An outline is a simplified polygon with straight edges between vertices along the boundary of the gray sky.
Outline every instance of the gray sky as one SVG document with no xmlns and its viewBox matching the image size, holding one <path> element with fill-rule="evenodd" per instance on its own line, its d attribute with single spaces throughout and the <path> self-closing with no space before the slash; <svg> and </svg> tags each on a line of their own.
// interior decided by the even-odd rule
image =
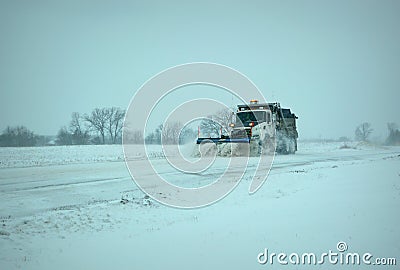
<svg viewBox="0 0 400 270">
<path fill-rule="evenodd" d="M 0 0 L 0 130 L 9 125 L 23 124 L 39 134 L 56 134 L 61 126 L 68 124 L 72 112 L 88 113 L 95 107 L 112 106 L 127 107 L 133 94 L 149 78 L 168 67 L 194 61 L 220 63 L 234 68 L 249 77 L 260 89 L 269 101 L 279 101 L 283 106 L 291 108 L 299 117 L 300 138 L 353 136 L 356 125 L 364 121 L 370 121 L 375 129 L 373 136 L 386 137 L 386 122 L 392 121 L 399 123 L 400 79 L 400 1 L 250 1 L 162 1 L 14 1 Z"/>
</svg>

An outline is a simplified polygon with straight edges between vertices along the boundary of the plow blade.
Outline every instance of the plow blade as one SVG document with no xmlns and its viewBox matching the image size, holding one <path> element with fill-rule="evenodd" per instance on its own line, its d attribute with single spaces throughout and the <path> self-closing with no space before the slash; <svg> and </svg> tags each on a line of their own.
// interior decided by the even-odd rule
<svg viewBox="0 0 400 270">
<path fill-rule="evenodd" d="M 225 143 L 250 143 L 250 138 L 246 137 L 248 138 L 198 138 L 196 142 L 197 144 L 206 143 L 214 143 L 218 144 Z"/>
</svg>

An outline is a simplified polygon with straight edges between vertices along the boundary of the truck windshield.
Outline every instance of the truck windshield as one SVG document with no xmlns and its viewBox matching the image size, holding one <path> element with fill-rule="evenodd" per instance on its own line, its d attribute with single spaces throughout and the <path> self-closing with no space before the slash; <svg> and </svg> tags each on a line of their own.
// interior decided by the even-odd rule
<svg viewBox="0 0 400 270">
<path fill-rule="evenodd" d="M 257 121 L 261 122 L 265 122 L 266 120 L 266 112 L 264 111 L 248 111 L 246 112 L 238 112 L 236 115 L 236 125 L 242 125 L 242 124 L 247 126 L 249 122 L 257 122 Z"/>
</svg>

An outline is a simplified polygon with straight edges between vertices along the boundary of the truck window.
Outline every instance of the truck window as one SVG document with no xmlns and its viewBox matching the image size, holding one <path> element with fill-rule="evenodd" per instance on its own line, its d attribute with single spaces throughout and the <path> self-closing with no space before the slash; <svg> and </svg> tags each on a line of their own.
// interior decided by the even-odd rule
<svg viewBox="0 0 400 270">
<path fill-rule="evenodd" d="M 236 115 L 236 125 L 242 125 L 242 124 L 246 126 L 250 123 L 248 122 L 257 122 L 257 120 L 260 122 L 264 122 L 267 120 L 266 117 L 266 112 L 264 111 L 246 111 L 244 112 L 238 112 Z M 270 119 L 270 114 L 269 117 Z"/>
<path fill-rule="evenodd" d="M 267 124 L 271 124 L 271 114 L 272 113 L 268 112 L 266 114 L 266 120 Z"/>
</svg>

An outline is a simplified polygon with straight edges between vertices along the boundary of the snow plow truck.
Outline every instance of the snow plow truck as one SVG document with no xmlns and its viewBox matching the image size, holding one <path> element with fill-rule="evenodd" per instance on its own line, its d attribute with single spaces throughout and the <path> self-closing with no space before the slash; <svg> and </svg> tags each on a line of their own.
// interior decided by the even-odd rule
<svg viewBox="0 0 400 270">
<path fill-rule="evenodd" d="M 256 100 L 251 100 L 249 104 L 237 105 L 237 110 L 231 120 L 235 119 L 229 126 L 228 131 L 223 134 L 222 129 L 219 137 L 215 138 L 209 137 L 200 137 L 200 130 L 196 144 L 210 143 L 214 143 L 218 145 L 231 143 L 238 144 L 246 143 L 259 154 L 264 153 L 270 153 L 274 151 L 281 154 L 294 154 L 297 150 L 297 143 L 298 133 L 296 127 L 296 120 L 298 117 L 289 109 L 280 107 L 280 103 L 260 103 Z"/>
</svg>

